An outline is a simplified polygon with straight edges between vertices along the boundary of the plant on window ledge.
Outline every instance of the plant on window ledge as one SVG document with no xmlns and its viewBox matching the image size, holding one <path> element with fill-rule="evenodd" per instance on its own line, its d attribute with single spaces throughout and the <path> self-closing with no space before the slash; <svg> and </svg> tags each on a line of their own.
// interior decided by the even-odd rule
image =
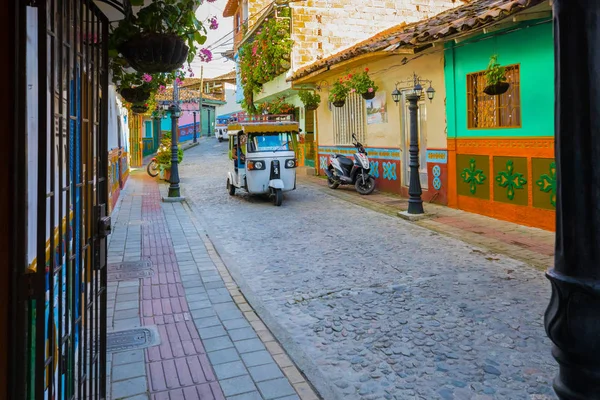
<svg viewBox="0 0 600 400">
<path fill-rule="evenodd" d="M 191 62 L 197 53 L 197 44 L 202 45 L 206 40 L 206 30 L 204 26 L 195 16 L 195 10 L 198 0 L 161 0 L 152 2 L 138 11 L 137 15 L 125 19 L 119 22 L 118 26 L 111 32 L 109 44 L 109 53 L 111 57 L 116 57 L 120 52 L 131 67 L 140 72 L 150 73 L 169 72 L 176 70 L 186 61 Z M 131 5 L 143 5 L 144 0 L 133 0 Z"/>
<path fill-rule="evenodd" d="M 507 81 L 505 67 L 502 67 L 497 61 L 498 56 L 493 54 L 490 58 L 490 61 L 487 68 L 485 72 L 486 81 L 487 85 L 484 89 L 483 92 L 489 95 L 493 95 L 495 96 L 500 95 L 506 92 L 510 86 Z"/>
<path fill-rule="evenodd" d="M 318 93 L 307 90 L 300 90 L 298 94 L 299 97 L 303 103 L 306 110 L 312 111 L 317 109 L 321 102 L 321 98 Z"/>
<path fill-rule="evenodd" d="M 256 106 L 257 112 L 260 114 L 270 114 L 274 115 L 289 114 L 293 114 L 295 111 L 295 107 L 293 104 L 285 102 L 285 98 L 281 97 L 276 99 L 269 102 L 265 102 L 261 103 Z"/>
<path fill-rule="evenodd" d="M 359 73 L 352 75 L 347 76 L 350 78 L 349 85 L 351 89 L 353 89 L 365 99 L 368 100 L 373 99 L 378 89 L 378 87 L 373 80 L 369 77 L 368 72 L 368 68 L 365 68 L 365 70 Z"/>
<path fill-rule="evenodd" d="M 268 17 L 257 32 L 253 40 L 245 43 L 239 50 L 240 62 L 239 62 L 241 82 L 244 89 L 244 99 L 243 106 L 245 111 L 251 114 L 257 113 L 253 100 L 254 94 L 260 92 L 264 84 L 272 80 L 290 68 L 290 59 L 293 42 L 290 38 L 290 24 L 289 19 L 285 18 L 280 19 Z"/>
<path fill-rule="evenodd" d="M 335 81 L 330 90 L 328 99 L 334 106 L 339 107 L 344 107 L 346 99 L 350 91 L 350 87 L 348 86 L 347 79 L 340 78 L 340 79 Z"/>
</svg>

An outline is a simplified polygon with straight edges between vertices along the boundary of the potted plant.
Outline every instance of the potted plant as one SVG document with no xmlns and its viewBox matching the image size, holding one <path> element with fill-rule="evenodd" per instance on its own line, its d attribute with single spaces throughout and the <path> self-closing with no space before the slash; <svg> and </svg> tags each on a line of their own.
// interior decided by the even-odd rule
<svg viewBox="0 0 600 400">
<path fill-rule="evenodd" d="M 171 132 L 164 132 L 162 136 L 160 144 L 156 154 L 156 160 L 159 166 L 161 178 L 168 181 L 170 178 L 170 170 L 172 157 L 171 140 Z M 178 145 L 178 162 L 181 163 L 183 156 L 183 150 Z"/>
<path fill-rule="evenodd" d="M 130 66 L 139 72 L 152 73 L 164 73 L 176 70 L 187 60 L 191 63 L 197 52 L 196 42 L 201 45 L 206 41 L 206 30 L 202 23 L 195 17 L 195 6 L 198 0 L 159 0 L 152 2 L 138 11 L 137 15 L 121 20 L 110 36 L 110 56 L 115 57 L 119 52 L 125 58 Z M 143 1 L 136 0 L 135 3 L 143 3 Z"/>
<path fill-rule="evenodd" d="M 487 85 L 483 90 L 486 94 L 495 96 L 500 95 L 506 92 L 510 85 L 506 80 L 505 71 L 505 67 L 502 67 L 497 61 L 497 55 L 493 55 L 490 57 L 490 61 L 487 68 L 485 72 L 486 81 Z"/>
<path fill-rule="evenodd" d="M 318 93 L 307 90 L 300 90 L 298 94 L 300 98 L 303 103 L 306 110 L 312 111 L 317 109 L 320 103 L 321 99 L 320 95 Z"/>
<path fill-rule="evenodd" d="M 147 112 L 148 112 L 149 108 L 148 104 L 142 103 L 138 104 L 132 104 L 131 107 L 131 111 L 136 114 L 143 114 Z"/>
<path fill-rule="evenodd" d="M 359 94 L 366 100 L 373 99 L 378 89 L 378 87 L 368 74 L 369 69 L 365 68 L 362 72 L 353 75 L 349 75 L 350 81 L 349 85 L 353 89 Z"/>
<path fill-rule="evenodd" d="M 339 107 L 344 107 L 347 96 L 350 91 L 350 89 L 346 81 L 341 78 L 335 81 L 330 90 L 329 96 L 329 100 L 334 106 Z"/>
</svg>

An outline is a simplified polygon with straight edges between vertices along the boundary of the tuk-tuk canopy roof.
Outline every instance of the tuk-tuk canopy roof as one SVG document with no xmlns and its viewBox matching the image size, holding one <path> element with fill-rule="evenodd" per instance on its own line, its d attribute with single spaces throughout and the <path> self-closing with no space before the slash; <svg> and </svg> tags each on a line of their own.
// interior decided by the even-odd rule
<svg viewBox="0 0 600 400">
<path fill-rule="evenodd" d="M 238 131 L 243 131 L 244 133 L 277 132 L 285 132 L 290 131 L 299 132 L 299 126 L 298 122 L 291 121 L 271 122 L 261 121 L 259 122 L 241 122 L 230 124 L 228 127 L 228 134 L 233 136 L 238 134 Z"/>
</svg>

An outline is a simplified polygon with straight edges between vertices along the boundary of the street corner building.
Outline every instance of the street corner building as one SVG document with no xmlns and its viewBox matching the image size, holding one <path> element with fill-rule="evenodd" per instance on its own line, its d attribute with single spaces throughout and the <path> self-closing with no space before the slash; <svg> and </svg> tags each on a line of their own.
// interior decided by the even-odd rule
<svg viewBox="0 0 600 400">
<path fill-rule="evenodd" d="M 425 81 L 417 115 L 419 175 L 424 200 L 525 225 L 554 230 L 556 187 L 554 156 L 554 58 L 551 8 L 548 2 L 539 0 L 475 0 L 418 21 L 399 24 L 293 71 L 288 79 L 296 89 L 312 89 L 324 99 L 315 112 L 316 169 L 322 174 L 332 154 L 350 154 L 354 152 L 351 142 L 353 133 L 366 146 L 371 162 L 371 174 L 376 178 L 378 189 L 407 196 L 410 179 L 409 134 L 410 121 L 406 96 L 413 88 L 413 78 Z M 366 99 L 355 93 L 348 94 L 345 105 L 338 107 L 326 100 L 335 82 L 366 70 L 378 89 L 372 99 Z M 508 88 L 504 93 L 486 94 L 486 70 L 493 55 L 503 68 Z M 429 101 L 426 91 L 431 86 L 435 91 L 435 97 Z M 395 90 L 400 96 L 392 96 Z"/>
</svg>

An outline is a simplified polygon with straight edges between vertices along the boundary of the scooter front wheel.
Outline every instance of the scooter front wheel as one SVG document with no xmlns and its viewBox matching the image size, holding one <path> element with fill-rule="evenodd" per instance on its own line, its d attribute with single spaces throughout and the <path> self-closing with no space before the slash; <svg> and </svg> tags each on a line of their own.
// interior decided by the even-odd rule
<svg viewBox="0 0 600 400">
<path fill-rule="evenodd" d="M 371 176 L 369 175 L 364 181 L 364 183 L 362 177 L 358 176 L 355 185 L 355 187 L 358 193 L 362 195 L 368 195 L 372 193 L 374 191 L 375 187 L 375 179 Z"/>
<path fill-rule="evenodd" d="M 227 180 L 227 189 L 230 196 L 234 196 L 235 194 L 235 189 L 236 189 L 234 185 L 229 182 L 231 181 Z"/>
</svg>

